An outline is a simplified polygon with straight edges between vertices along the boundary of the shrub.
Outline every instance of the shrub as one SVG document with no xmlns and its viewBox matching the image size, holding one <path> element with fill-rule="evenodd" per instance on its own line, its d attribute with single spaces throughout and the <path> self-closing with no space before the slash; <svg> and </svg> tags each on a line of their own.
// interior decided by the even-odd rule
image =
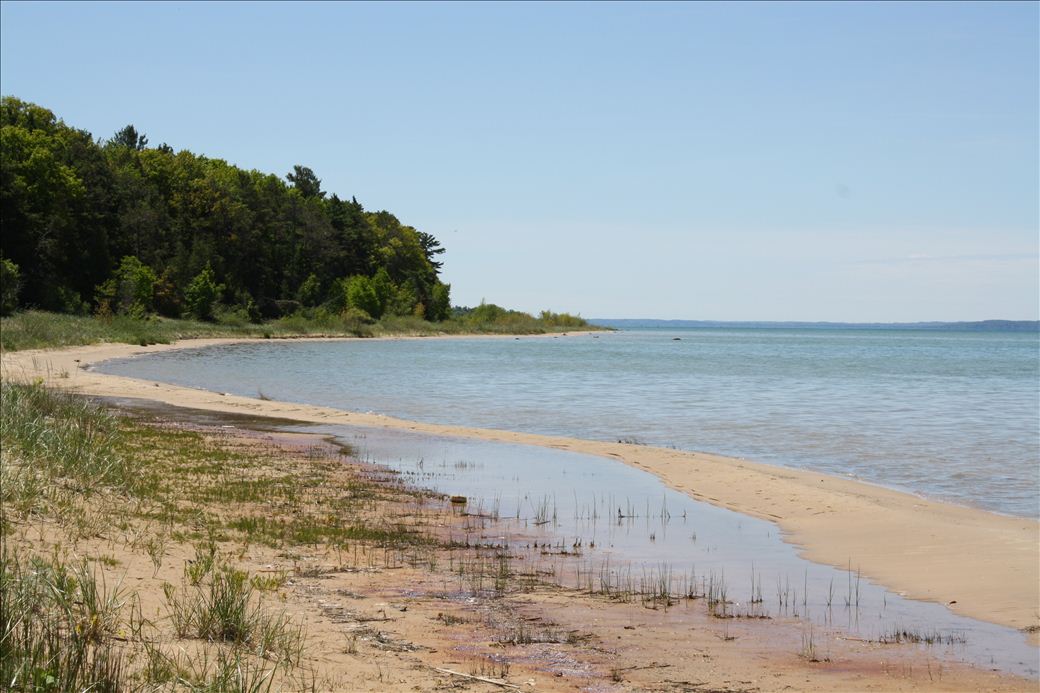
<svg viewBox="0 0 1040 693">
<path fill-rule="evenodd" d="M 103 314 L 123 314 L 135 317 L 142 317 L 153 310 L 155 288 L 157 281 L 157 276 L 151 268 L 144 264 L 135 256 L 123 256 L 119 266 L 108 280 L 96 288 L 96 298 L 99 312 Z"/>
<path fill-rule="evenodd" d="M 575 316 L 568 313 L 556 313 L 546 310 L 541 312 L 540 317 L 541 321 L 547 326 L 554 327 L 573 328 L 588 327 L 587 321 L 579 316 Z"/>
<path fill-rule="evenodd" d="M 378 319 L 382 314 L 382 306 L 371 279 L 361 275 L 355 275 L 344 281 L 344 290 L 347 306 L 362 311 L 373 318 Z"/>
<path fill-rule="evenodd" d="M 175 318 L 180 316 L 183 310 L 183 303 L 180 292 L 172 275 L 172 271 L 168 268 L 159 278 L 155 284 L 153 298 L 155 310 L 161 315 Z"/>
<path fill-rule="evenodd" d="M 321 300 L 321 283 L 317 276 L 312 273 L 307 278 L 300 286 L 297 292 L 297 299 L 303 306 L 310 307 L 316 306 Z"/>
<path fill-rule="evenodd" d="M 212 268 L 208 264 L 201 272 L 192 279 L 185 292 L 185 300 L 189 313 L 200 320 L 212 320 L 214 306 L 219 293 L 223 290 L 223 286 L 216 283 Z"/>
<path fill-rule="evenodd" d="M 493 303 L 487 303 L 483 302 L 471 311 L 468 316 L 469 321 L 473 323 L 495 323 L 505 318 L 508 312 L 507 310 Z"/>
<path fill-rule="evenodd" d="M 9 315 L 17 308 L 17 297 L 20 287 L 20 273 L 18 265 L 7 259 L 0 259 L 0 315 Z"/>
<path fill-rule="evenodd" d="M 371 284 L 378 303 L 378 312 L 368 311 L 372 316 L 378 319 L 391 308 L 394 307 L 397 291 L 394 284 L 385 268 L 380 268 L 371 279 Z"/>
</svg>

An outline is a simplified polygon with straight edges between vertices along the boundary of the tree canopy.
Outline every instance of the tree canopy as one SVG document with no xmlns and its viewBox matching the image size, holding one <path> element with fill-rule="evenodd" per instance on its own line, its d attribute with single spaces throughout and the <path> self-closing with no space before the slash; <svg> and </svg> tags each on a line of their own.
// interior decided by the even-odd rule
<svg viewBox="0 0 1040 693">
<path fill-rule="evenodd" d="M 449 286 L 440 280 L 442 247 L 435 237 L 404 224 L 388 211 L 369 212 L 354 198 L 345 199 L 322 190 L 320 178 L 309 168 L 299 164 L 285 177 L 242 168 L 165 144 L 150 149 L 146 135 L 130 124 L 105 141 L 66 124 L 44 107 L 6 96 L 0 104 L 0 221 L 3 230 L 0 258 L 6 263 L 4 275 L 18 278 L 14 299 L 4 287 L 4 302 L 62 312 L 115 311 L 210 315 L 213 302 L 246 308 L 258 316 L 275 317 L 296 306 L 322 304 L 365 311 L 443 319 L 450 315 Z"/>
</svg>

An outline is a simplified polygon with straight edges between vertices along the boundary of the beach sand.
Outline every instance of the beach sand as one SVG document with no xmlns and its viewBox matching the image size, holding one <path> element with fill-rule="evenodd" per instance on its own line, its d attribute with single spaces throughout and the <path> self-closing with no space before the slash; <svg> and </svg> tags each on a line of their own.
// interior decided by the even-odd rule
<svg viewBox="0 0 1040 693">
<path fill-rule="evenodd" d="M 183 348 L 196 348 L 247 340 L 192 340 L 148 347 L 119 344 L 3 353 L 0 362 L 3 378 L 27 382 L 38 380 L 67 391 L 91 395 L 147 399 L 177 406 L 317 423 L 380 427 L 503 442 L 543 446 L 612 458 L 654 474 L 666 484 L 698 500 L 775 522 L 806 558 L 842 568 L 858 569 L 865 577 L 911 598 L 939 602 L 962 615 L 1027 631 L 1035 645 L 1040 624 L 1040 524 L 1035 519 L 1017 518 L 935 501 L 865 483 L 814 472 L 790 469 L 708 454 L 644 446 L 407 421 L 379 415 L 347 412 L 337 409 L 236 396 L 94 372 L 88 367 L 109 359 Z"/>
<path fill-rule="evenodd" d="M 165 443 L 176 447 L 178 436 L 189 435 L 200 457 L 168 464 L 178 479 L 167 479 L 166 491 L 189 511 L 165 526 L 155 526 L 148 512 L 120 514 L 123 498 L 80 498 L 106 520 L 101 531 L 84 533 L 57 515 L 13 512 L 8 540 L 16 551 L 47 557 L 71 550 L 75 555 L 105 557 L 93 565 L 104 574 L 103 584 L 130 588 L 144 629 L 124 641 L 128 674 L 153 657 L 137 647 L 137 638 L 146 638 L 150 648 L 182 661 L 191 675 L 203 651 L 212 657 L 221 646 L 172 631 L 167 587 L 189 594 L 185 571 L 199 560 L 199 527 L 215 528 L 256 515 L 318 524 L 346 489 L 362 490 L 349 521 L 376 528 L 386 519 L 442 542 L 396 545 L 376 541 L 272 543 L 261 533 L 220 531 L 213 547 L 219 559 L 252 576 L 274 580 L 258 599 L 267 614 L 281 614 L 302 627 L 306 646 L 293 668 L 272 675 L 271 690 L 385 691 L 550 691 L 564 693 L 638 691 L 712 691 L 734 693 L 865 691 L 998 691 L 1012 693 L 1036 689 L 1035 681 L 951 660 L 938 649 L 858 639 L 781 614 L 767 620 L 715 618 L 703 602 L 676 597 L 669 605 L 614 598 L 531 578 L 521 556 L 502 554 L 492 542 L 502 527 L 454 508 L 446 498 L 416 491 L 380 469 L 343 456 L 341 449 L 318 434 L 255 431 L 239 416 L 148 405 L 134 415 L 138 428 L 178 432 Z M 293 496 L 276 492 L 270 505 L 245 495 L 213 493 L 219 485 L 243 490 L 257 478 L 292 479 L 309 492 Z M 475 540 L 467 549 L 444 541 L 464 532 Z M 137 458 L 145 464 L 169 453 L 161 445 L 153 457 Z"/>
</svg>

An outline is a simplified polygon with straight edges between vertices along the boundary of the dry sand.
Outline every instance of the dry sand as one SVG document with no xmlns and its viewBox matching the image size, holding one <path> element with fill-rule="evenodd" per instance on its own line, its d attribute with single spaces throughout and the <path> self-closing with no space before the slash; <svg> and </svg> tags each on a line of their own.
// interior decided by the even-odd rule
<svg viewBox="0 0 1040 693">
<path fill-rule="evenodd" d="M 859 568 L 863 575 L 910 598 L 936 601 L 965 616 L 1030 631 L 1035 644 L 1040 623 L 1040 524 L 1034 519 L 1008 517 L 976 509 L 933 501 L 876 486 L 813 472 L 790 469 L 708 454 L 634 445 L 406 421 L 380 415 L 353 413 L 326 407 L 268 401 L 97 373 L 87 368 L 109 359 L 181 348 L 196 348 L 245 340 L 191 340 L 147 347 L 118 344 L 4 353 L 0 359 L 3 377 L 23 381 L 38 379 L 70 391 L 94 395 L 149 399 L 177 406 L 291 419 L 304 422 L 370 426 L 550 447 L 612 458 L 655 474 L 666 484 L 699 500 L 775 522 L 808 559 L 841 567 Z"/>
</svg>

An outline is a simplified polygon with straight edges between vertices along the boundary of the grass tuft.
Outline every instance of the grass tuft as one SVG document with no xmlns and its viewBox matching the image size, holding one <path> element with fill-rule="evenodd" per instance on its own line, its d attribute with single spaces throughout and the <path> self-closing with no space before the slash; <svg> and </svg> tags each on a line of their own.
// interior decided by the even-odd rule
<svg viewBox="0 0 1040 693">
<path fill-rule="evenodd" d="M 5 690 L 44 691 L 117 691 L 123 689 L 125 661 L 121 651 L 112 640 L 120 619 L 120 613 L 125 602 L 120 586 L 110 589 L 86 561 L 71 567 L 56 557 L 48 561 L 37 558 L 27 559 L 8 551 L 6 541 L 0 551 L 0 680 Z"/>
</svg>

